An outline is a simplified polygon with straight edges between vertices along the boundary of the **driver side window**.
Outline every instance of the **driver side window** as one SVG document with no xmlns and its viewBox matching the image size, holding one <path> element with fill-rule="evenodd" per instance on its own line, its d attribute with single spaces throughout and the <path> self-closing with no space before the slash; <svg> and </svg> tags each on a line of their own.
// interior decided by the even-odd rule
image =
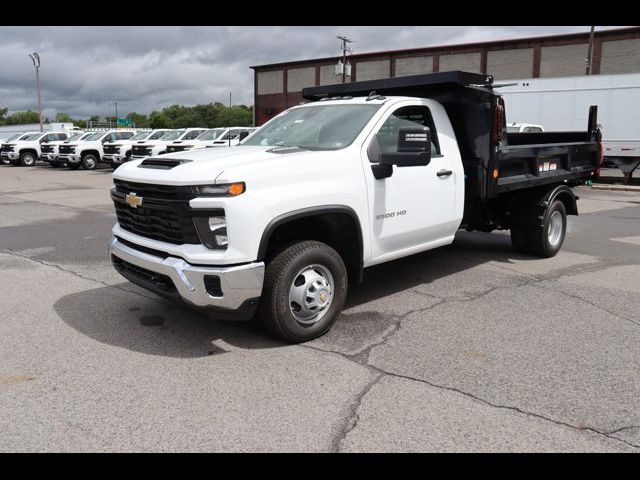
<svg viewBox="0 0 640 480">
<path fill-rule="evenodd" d="M 393 153 L 397 152 L 399 131 L 401 127 L 428 127 L 431 131 L 432 142 L 431 147 L 432 156 L 440 156 L 441 154 L 437 134 L 429 108 L 425 106 L 417 105 L 400 107 L 391 114 L 380 128 L 376 135 L 377 142 L 381 153 Z M 375 163 L 374 159 L 370 160 Z"/>
</svg>

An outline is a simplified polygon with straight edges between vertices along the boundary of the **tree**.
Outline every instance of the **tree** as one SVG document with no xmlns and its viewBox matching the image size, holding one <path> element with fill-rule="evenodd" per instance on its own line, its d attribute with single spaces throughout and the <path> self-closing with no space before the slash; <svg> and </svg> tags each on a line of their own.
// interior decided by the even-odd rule
<svg viewBox="0 0 640 480">
<path fill-rule="evenodd" d="M 0 121 L 4 121 L 5 119 L 5 117 L 8 111 L 8 108 L 4 107 L 5 108 L 0 108 Z"/>
<path fill-rule="evenodd" d="M 150 127 L 154 129 L 169 128 L 173 128 L 173 124 L 170 118 L 164 112 L 157 112 L 155 111 L 150 114 L 149 123 Z"/>
<path fill-rule="evenodd" d="M 233 106 L 231 107 L 226 107 L 221 113 L 219 117 L 220 126 L 252 126 L 253 120 L 252 111 L 243 106 Z"/>
<path fill-rule="evenodd" d="M 15 125 L 32 124 L 39 123 L 39 113 L 29 110 L 25 112 L 16 112 L 6 117 L 6 125 Z"/>
<path fill-rule="evenodd" d="M 62 123 L 71 123 L 74 121 L 73 120 L 70 115 L 64 112 L 58 112 L 55 117 L 55 122 Z"/>
<path fill-rule="evenodd" d="M 135 112 L 131 112 L 125 117 L 132 120 L 137 128 L 147 128 L 149 127 L 149 123 L 150 121 L 147 115 L 143 114 L 139 114 Z"/>
</svg>

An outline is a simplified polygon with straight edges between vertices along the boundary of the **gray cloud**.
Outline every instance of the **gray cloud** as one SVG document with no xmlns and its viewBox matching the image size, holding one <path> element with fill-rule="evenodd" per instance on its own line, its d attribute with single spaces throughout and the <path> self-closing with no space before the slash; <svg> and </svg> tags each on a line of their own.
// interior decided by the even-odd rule
<svg viewBox="0 0 640 480">
<path fill-rule="evenodd" d="M 57 111 L 64 111 L 75 117 L 113 114 L 113 100 L 118 100 L 120 113 L 134 112 L 147 113 L 175 103 L 189 105 L 219 101 L 227 104 L 230 90 L 235 103 L 253 104 L 253 73 L 248 66 L 319 57 L 337 56 L 339 52 L 338 34 L 346 34 L 356 41 L 352 46 L 354 53 L 554 34 L 589 31 L 587 26 L 459 27 L 395 27 L 340 26 L 328 27 L 144 27 L 0 27 L 0 106 L 6 106 L 11 111 L 37 108 L 33 67 L 27 53 L 38 50 L 42 59 L 41 75 L 44 114 L 53 117 Z"/>
</svg>

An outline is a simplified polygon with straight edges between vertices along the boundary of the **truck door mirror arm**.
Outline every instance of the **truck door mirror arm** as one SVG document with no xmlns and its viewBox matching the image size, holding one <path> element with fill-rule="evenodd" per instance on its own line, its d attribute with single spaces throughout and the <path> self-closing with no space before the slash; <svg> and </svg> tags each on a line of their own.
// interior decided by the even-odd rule
<svg viewBox="0 0 640 480">
<path fill-rule="evenodd" d="M 371 142 L 367 150 L 367 155 L 369 159 L 372 163 L 371 167 L 374 178 L 378 180 L 390 177 L 393 173 L 393 169 L 392 165 L 384 165 L 380 163 L 381 150 L 378 138 L 376 134 Z"/>
</svg>

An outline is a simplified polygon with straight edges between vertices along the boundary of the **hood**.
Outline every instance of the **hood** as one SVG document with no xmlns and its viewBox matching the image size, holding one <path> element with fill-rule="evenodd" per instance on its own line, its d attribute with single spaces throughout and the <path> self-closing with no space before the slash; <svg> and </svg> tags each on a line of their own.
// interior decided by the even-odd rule
<svg viewBox="0 0 640 480">
<path fill-rule="evenodd" d="M 313 157 L 326 155 L 325 151 L 314 151 L 302 150 L 295 147 L 249 146 L 236 146 L 234 147 L 193 150 L 168 154 L 157 157 L 151 157 L 155 161 L 165 161 L 180 160 L 184 162 L 172 168 L 147 168 L 138 166 L 146 160 L 139 160 L 128 162 L 118 168 L 114 173 L 114 178 L 144 183 L 156 183 L 172 185 L 212 184 L 221 173 L 230 168 L 250 165 L 255 163 L 278 162 L 284 159 L 293 159 L 293 157 Z"/>
</svg>

